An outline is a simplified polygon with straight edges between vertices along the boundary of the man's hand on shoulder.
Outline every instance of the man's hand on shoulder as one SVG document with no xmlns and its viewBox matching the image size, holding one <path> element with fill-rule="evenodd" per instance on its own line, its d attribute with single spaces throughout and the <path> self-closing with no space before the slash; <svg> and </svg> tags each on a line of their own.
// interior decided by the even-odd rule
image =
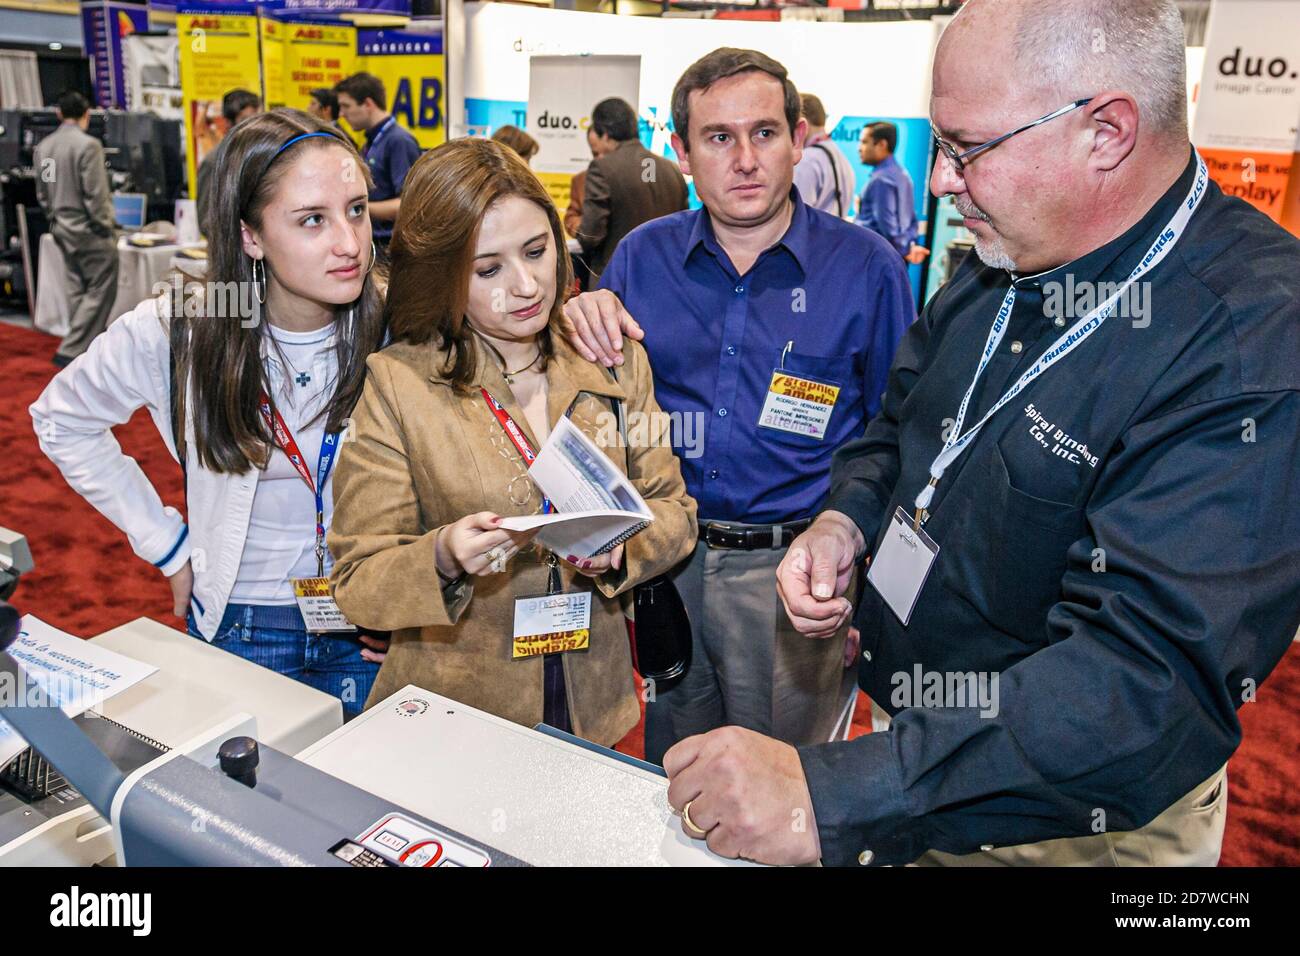
<svg viewBox="0 0 1300 956">
<path fill-rule="evenodd" d="M 613 292 L 605 289 L 582 293 L 570 299 L 564 306 L 564 333 L 571 345 L 587 360 L 611 367 L 623 364 L 623 335 L 638 341 L 644 340 L 644 332 Z"/>
</svg>

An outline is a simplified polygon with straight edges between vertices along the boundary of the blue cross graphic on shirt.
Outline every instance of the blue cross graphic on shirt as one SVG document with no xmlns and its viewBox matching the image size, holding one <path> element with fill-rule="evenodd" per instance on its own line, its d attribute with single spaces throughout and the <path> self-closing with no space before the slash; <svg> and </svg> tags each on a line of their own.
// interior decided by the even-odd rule
<svg viewBox="0 0 1300 956">
<path fill-rule="evenodd" d="M 311 380 L 311 376 L 304 372 L 299 372 L 295 380 L 300 386 L 306 386 Z"/>
</svg>

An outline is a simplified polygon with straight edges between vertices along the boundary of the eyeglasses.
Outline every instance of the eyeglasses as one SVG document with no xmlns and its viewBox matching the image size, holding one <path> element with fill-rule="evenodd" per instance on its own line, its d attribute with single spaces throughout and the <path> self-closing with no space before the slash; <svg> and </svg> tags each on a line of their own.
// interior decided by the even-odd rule
<svg viewBox="0 0 1300 956">
<path fill-rule="evenodd" d="M 952 164 L 956 171 L 962 172 L 969 161 L 974 157 L 998 145 L 1012 137 L 1070 112 L 1091 102 L 1091 97 L 1076 101 L 1009 132 L 963 152 L 959 153 L 954 146 L 942 139 L 931 124 L 932 134 L 940 150 Z"/>
</svg>

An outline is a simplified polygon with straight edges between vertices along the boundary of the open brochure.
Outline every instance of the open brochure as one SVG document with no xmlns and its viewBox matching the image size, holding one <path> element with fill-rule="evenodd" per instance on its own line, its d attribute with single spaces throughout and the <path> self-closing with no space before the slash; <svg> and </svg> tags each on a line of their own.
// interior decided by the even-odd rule
<svg viewBox="0 0 1300 956">
<path fill-rule="evenodd" d="M 554 507 L 555 513 L 503 518 L 501 527 L 515 532 L 541 528 L 538 541 L 561 556 L 573 555 L 583 558 L 606 553 L 647 526 L 654 519 L 645 501 L 604 452 L 567 418 L 559 420 L 529 471 L 529 476 Z"/>
</svg>

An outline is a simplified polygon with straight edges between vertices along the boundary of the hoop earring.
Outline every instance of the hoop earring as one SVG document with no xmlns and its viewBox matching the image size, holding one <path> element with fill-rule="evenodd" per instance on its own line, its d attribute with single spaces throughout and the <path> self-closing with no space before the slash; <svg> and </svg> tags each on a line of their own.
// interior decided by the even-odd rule
<svg viewBox="0 0 1300 956">
<path fill-rule="evenodd" d="M 252 269 L 254 289 L 259 304 L 264 304 L 266 297 L 266 289 L 265 266 L 261 259 L 253 259 Z M 259 265 L 262 269 L 259 278 Z"/>
<path fill-rule="evenodd" d="M 368 275 L 373 269 L 377 260 L 377 246 L 372 238 L 372 260 L 366 272 Z"/>
</svg>

